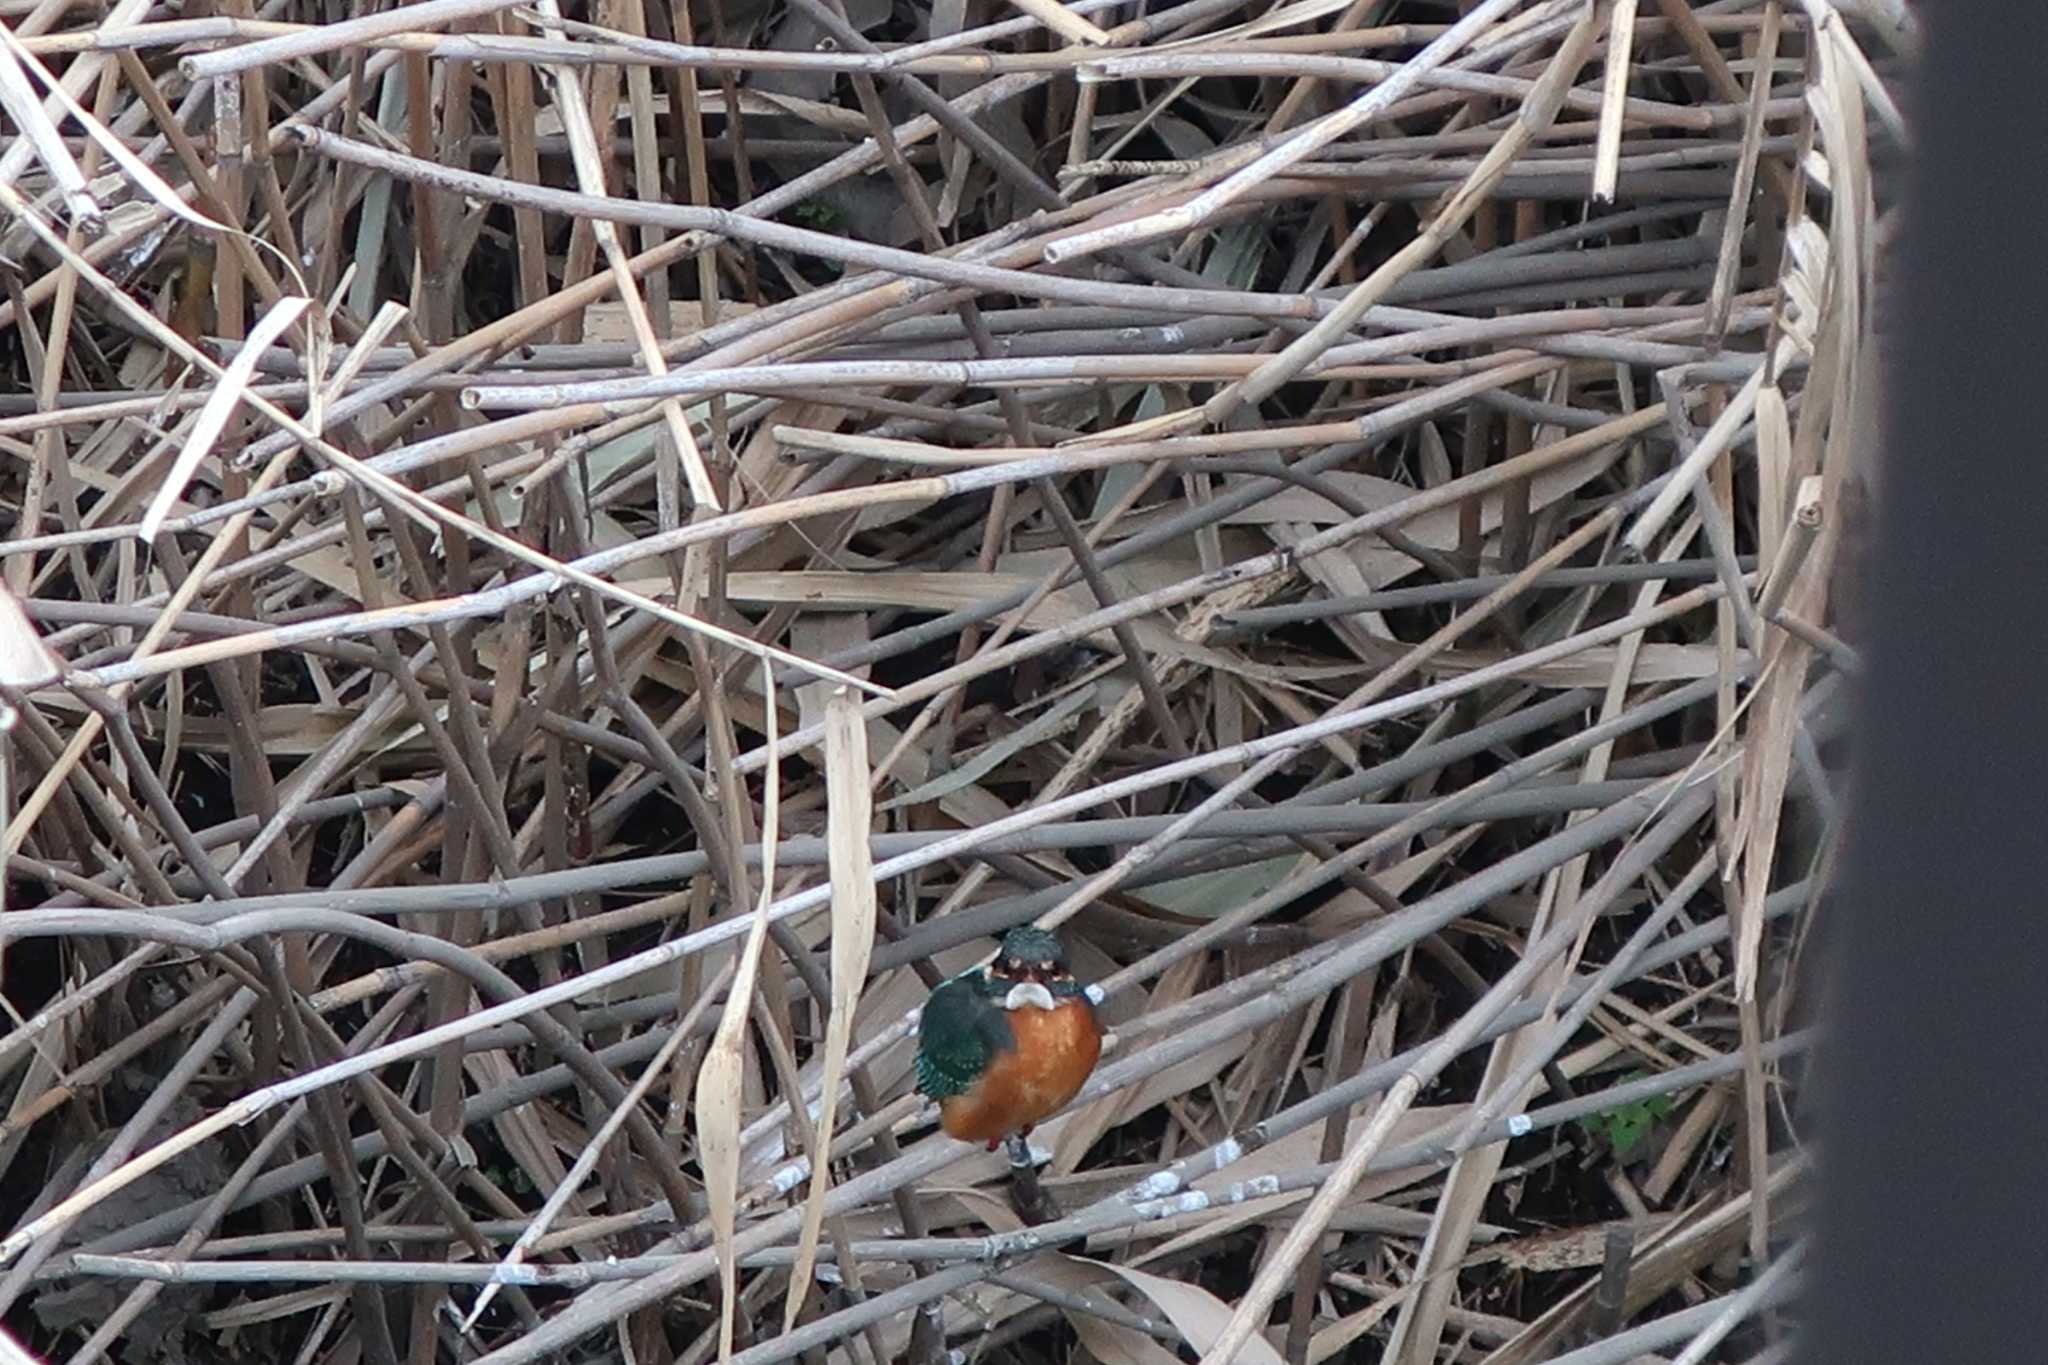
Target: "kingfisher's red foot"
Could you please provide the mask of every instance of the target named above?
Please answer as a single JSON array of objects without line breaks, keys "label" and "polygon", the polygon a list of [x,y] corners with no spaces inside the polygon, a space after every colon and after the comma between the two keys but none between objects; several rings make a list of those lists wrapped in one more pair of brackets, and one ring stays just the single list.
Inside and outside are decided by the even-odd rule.
[{"label": "kingfisher's red foot", "polygon": [[992,1138],[987,1140],[986,1146],[986,1150],[992,1153],[996,1151],[1001,1144],[1000,1140]]}]

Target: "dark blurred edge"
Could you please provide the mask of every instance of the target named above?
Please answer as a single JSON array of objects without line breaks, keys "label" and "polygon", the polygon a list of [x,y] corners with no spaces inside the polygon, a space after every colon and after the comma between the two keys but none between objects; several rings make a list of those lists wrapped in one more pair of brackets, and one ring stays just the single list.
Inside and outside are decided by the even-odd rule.
[{"label": "dark blurred edge", "polygon": [[2048,928],[2048,692],[2040,677],[2048,624],[2048,255],[2048,80],[2048,3],[1918,4],[1926,31],[1925,64],[1910,103],[1917,144],[1889,344],[1879,532],[1868,585],[1869,668],[1846,875],[1827,913],[1830,1042],[1820,1074],[1822,1184],[1818,1248],[1799,1359],[1806,1365],[2048,1361]]}]

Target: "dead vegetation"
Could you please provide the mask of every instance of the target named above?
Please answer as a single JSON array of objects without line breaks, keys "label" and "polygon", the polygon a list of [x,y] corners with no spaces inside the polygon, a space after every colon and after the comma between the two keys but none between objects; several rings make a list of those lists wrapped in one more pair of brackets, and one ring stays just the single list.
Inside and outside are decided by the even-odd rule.
[{"label": "dead vegetation", "polygon": [[[1877,395],[1874,311],[1913,26],[1898,0],[1281,0],[604,3],[431,0],[397,7],[0,0],[0,501],[5,748],[0,1313],[49,1361],[940,1361],[1780,1361],[1792,1336],[1806,1180],[1796,1079],[1808,1043],[1797,951],[1834,865],[1856,544]],[[1003,1199],[1005,1160],[946,1139],[907,1074],[924,993],[1030,920],[1059,928],[1114,1034],[1083,1100],[1035,1135],[1062,1218],[1023,1230]]]}]

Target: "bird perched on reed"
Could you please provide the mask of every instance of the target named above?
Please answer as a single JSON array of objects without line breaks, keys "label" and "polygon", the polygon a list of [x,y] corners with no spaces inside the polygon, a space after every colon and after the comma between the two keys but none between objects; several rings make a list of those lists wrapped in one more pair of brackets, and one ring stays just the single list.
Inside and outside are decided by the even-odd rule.
[{"label": "bird perched on reed", "polygon": [[1098,1061],[1103,1034],[1086,987],[1074,977],[1059,941],[1047,932],[1026,925],[1006,933],[994,961],[951,978],[934,989],[921,1015],[916,1071],[917,1091],[938,1101],[943,1129],[958,1140],[1008,1146],[1017,1211],[1029,1221],[1039,1221],[1050,1212],[1050,1201],[1038,1190],[1027,1139],[1034,1126],[1063,1109],[1080,1090]]}]

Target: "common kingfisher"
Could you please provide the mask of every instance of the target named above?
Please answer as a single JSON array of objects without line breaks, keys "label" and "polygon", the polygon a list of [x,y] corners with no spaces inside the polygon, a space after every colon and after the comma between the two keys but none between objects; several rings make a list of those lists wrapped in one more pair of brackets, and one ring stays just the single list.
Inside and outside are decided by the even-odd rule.
[{"label": "common kingfisher", "polygon": [[1060,1111],[1079,1091],[1098,1061],[1103,1033],[1086,989],[1073,975],[1059,941],[1050,933],[1027,925],[1008,932],[993,962],[947,980],[934,989],[921,1014],[916,1072],[917,1091],[939,1101],[942,1129],[958,1140],[986,1143],[988,1151],[1007,1142],[1014,1172],[1027,1176],[1032,1169],[1026,1140],[1034,1125]]}]

